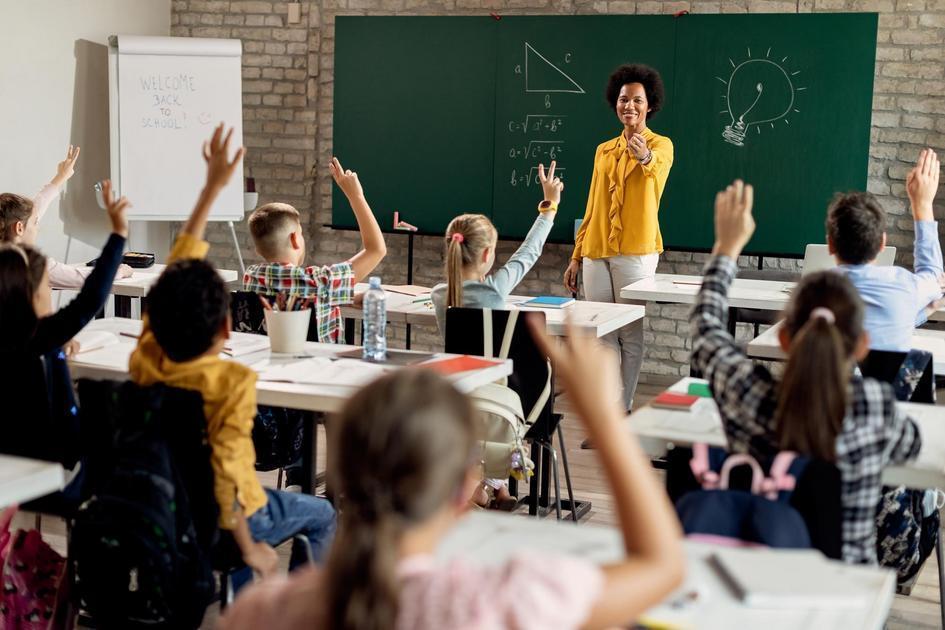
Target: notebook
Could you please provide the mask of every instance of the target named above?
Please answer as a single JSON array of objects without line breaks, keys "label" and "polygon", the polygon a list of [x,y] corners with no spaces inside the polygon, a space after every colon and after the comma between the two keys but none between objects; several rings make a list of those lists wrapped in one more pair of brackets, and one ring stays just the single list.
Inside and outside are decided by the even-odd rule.
[{"label": "notebook", "polygon": [[726,548],[715,551],[706,560],[710,567],[746,606],[762,608],[842,608],[863,606],[866,602],[861,582],[857,578],[861,571],[856,567],[828,560],[817,550],[784,550]]},{"label": "notebook", "polygon": [[360,387],[374,380],[384,374],[385,369],[381,366],[358,360],[323,357],[314,357],[298,361],[270,365],[259,372],[258,380],[318,385],[353,387]]},{"label": "notebook", "polygon": [[523,301],[522,306],[559,309],[569,306],[575,302],[574,298],[569,297],[549,296],[540,296],[524,302]]},{"label": "notebook", "polygon": [[435,359],[419,364],[419,367],[431,369],[443,375],[450,375],[473,370],[491,367],[501,364],[503,362],[467,355],[458,356],[442,359]]},{"label": "notebook", "polygon": [[381,286],[386,291],[416,297],[430,294],[432,288],[415,285],[385,285],[387,284]]},{"label": "notebook", "polygon": [[224,345],[223,354],[232,357],[237,357],[270,349],[270,345],[268,336],[245,333],[234,332]]},{"label": "notebook", "polygon": [[659,395],[650,402],[650,407],[677,410],[689,410],[700,400],[700,396],[677,392],[669,391],[665,391]]},{"label": "notebook", "polygon": [[76,334],[74,338],[79,344],[79,354],[89,352],[119,344],[119,335],[112,332],[100,330],[84,330]]}]

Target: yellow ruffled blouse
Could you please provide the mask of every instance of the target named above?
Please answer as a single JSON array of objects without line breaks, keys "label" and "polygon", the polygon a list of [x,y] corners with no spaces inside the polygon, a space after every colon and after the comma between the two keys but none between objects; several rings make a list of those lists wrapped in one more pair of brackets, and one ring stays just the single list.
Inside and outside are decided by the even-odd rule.
[{"label": "yellow ruffled blouse", "polygon": [[585,216],[575,239],[575,247],[571,258],[579,260],[585,257],[596,259],[622,255],[643,255],[663,252],[663,247],[658,219],[659,203],[673,162],[674,152],[672,141],[667,137],[659,135],[647,128],[642,133],[652,154],[652,160],[644,166],[627,150],[627,143],[623,134],[599,145],[595,153],[594,166]]}]

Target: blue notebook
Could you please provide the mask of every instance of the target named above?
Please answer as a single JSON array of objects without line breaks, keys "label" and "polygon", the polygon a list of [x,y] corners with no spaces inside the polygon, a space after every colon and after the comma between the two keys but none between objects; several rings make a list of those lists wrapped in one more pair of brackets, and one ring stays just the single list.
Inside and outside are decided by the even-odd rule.
[{"label": "blue notebook", "polygon": [[569,297],[547,296],[540,296],[522,303],[522,306],[526,306],[546,308],[553,308],[558,309],[567,307],[575,302],[574,298]]}]

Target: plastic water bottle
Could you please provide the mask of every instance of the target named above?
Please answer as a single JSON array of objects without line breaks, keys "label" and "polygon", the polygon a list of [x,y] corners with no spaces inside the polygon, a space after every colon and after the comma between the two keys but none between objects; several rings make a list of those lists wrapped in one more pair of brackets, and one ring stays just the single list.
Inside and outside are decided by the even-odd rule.
[{"label": "plastic water bottle", "polygon": [[363,303],[363,359],[371,361],[386,361],[387,353],[386,328],[386,295],[381,286],[381,278],[373,275],[369,280],[369,290],[364,294]]}]

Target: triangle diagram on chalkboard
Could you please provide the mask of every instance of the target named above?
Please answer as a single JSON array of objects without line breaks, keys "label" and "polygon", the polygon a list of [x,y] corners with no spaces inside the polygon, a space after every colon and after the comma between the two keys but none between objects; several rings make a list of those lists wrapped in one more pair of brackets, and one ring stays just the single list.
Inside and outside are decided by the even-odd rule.
[{"label": "triangle diagram on chalkboard", "polygon": [[567,74],[546,58],[527,42],[525,42],[525,92],[562,93],[584,94],[585,90]]}]

